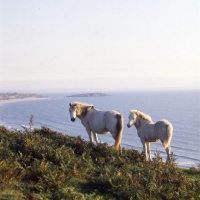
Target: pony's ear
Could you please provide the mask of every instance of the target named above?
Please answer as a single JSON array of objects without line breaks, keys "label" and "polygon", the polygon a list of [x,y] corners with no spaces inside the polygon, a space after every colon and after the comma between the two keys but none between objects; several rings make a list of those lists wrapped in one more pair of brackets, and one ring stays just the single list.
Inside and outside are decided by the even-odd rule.
[{"label": "pony's ear", "polygon": [[72,104],[70,102],[69,104],[70,108]]}]

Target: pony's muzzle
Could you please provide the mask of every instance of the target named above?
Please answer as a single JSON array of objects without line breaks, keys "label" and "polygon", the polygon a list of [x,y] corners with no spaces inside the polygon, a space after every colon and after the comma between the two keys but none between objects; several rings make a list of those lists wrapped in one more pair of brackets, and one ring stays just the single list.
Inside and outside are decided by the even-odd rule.
[{"label": "pony's muzzle", "polygon": [[130,128],[131,127],[130,124],[127,124],[127,127]]},{"label": "pony's muzzle", "polygon": [[74,122],[75,120],[75,118],[71,118],[71,121]]}]

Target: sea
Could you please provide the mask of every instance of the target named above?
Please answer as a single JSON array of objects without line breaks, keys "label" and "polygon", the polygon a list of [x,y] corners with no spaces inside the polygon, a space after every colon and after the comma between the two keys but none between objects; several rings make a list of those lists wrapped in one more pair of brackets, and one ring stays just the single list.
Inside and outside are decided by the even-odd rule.
[{"label": "sea", "polygon": [[[49,96],[48,98],[34,100],[30,100],[7,102],[0,102],[0,124],[10,129],[16,129],[23,130],[23,126],[29,126],[30,117],[33,115],[33,127],[38,128],[45,126],[58,132],[72,136],[79,136],[88,142],[89,140],[88,134],[78,117],[75,122],[71,121],[69,113],[69,103],[76,101],[93,104],[97,110],[115,110],[123,114],[124,120],[124,128],[122,142],[122,147],[142,151],[142,146],[135,127],[127,128],[128,118],[130,109],[133,109],[141,111],[149,115],[153,120],[155,122],[162,119],[166,119],[172,123],[174,129],[171,144],[171,148],[175,161],[178,166],[185,168],[196,167],[200,162],[200,91],[156,91],[152,92],[118,92],[108,93],[112,96],[90,97],[66,97],[70,94],[68,93],[43,94]],[[151,143],[151,153],[153,157],[159,152],[164,162],[166,158],[166,153],[160,141],[156,143]],[[106,142],[110,145],[114,145],[114,140],[110,133],[102,135],[98,134],[99,140],[102,143]]]}]

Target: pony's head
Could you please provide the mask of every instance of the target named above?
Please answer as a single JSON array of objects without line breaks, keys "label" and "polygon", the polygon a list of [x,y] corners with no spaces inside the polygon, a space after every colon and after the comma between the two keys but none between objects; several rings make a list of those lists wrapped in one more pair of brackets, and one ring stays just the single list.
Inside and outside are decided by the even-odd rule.
[{"label": "pony's head", "polygon": [[73,121],[74,123],[76,116],[77,108],[77,104],[75,103],[70,103],[69,106],[70,106],[69,111],[72,123]]},{"label": "pony's head", "polygon": [[128,129],[129,128],[136,123],[137,116],[137,112],[139,111],[136,110],[130,110],[129,118],[128,116],[129,121],[127,125]]},{"label": "pony's head", "polygon": [[81,118],[85,117],[85,116],[90,109],[94,108],[94,106],[92,105],[87,104],[83,103],[75,102],[74,103],[70,103],[69,106],[70,106],[69,111],[72,123],[73,122],[74,122],[76,118],[77,117]]}]

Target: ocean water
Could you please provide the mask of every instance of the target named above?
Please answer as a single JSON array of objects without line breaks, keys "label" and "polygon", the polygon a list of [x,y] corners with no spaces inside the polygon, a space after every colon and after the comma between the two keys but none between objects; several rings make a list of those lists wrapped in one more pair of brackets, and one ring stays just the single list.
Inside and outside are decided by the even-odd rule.
[{"label": "ocean water", "polygon": [[[142,151],[142,146],[135,127],[127,128],[128,118],[130,109],[134,109],[139,110],[151,116],[154,122],[155,122],[161,119],[166,119],[172,123],[174,129],[171,144],[172,151],[177,163],[179,166],[188,168],[200,163],[200,91],[176,91],[172,92],[143,92],[121,93],[111,93],[112,96],[98,97],[65,97],[69,94],[47,94],[51,98],[34,100],[0,103],[0,124],[10,128],[19,129],[23,130],[22,125],[29,125],[30,116],[33,115],[34,127],[40,128],[42,126],[46,126],[54,130],[73,136],[80,136],[86,140],[89,140],[87,133],[80,120],[77,118],[75,122],[71,122],[69,112],[69,103],[76,101],[94,104],[93,105],[99,110],[109,110],[113,109],[123,114],[125,124],[122,141],[122,146],[131,149]],[[166,154],[161,142],[156,143],[151,143],[152,158],[157,150],[161,152],[164,162],[166,158]],[[113,145],[114,141],[111,134],[99,135],[99,141]]]}]

